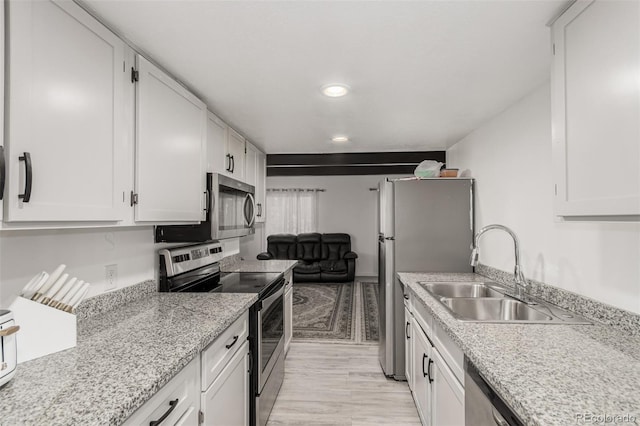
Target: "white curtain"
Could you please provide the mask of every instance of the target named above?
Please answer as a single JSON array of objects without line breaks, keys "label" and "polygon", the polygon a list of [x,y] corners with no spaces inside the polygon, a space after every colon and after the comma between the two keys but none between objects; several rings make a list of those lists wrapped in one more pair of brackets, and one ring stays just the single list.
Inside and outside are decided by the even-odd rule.
[{"label": "white curtain", "polygon": [[265,227],[267,236],[275,234],[284,233],[296,234],[310,232],[317,232],[317,226],[318,194],[321,190],[313,189],[267,189],[266,227]]}]

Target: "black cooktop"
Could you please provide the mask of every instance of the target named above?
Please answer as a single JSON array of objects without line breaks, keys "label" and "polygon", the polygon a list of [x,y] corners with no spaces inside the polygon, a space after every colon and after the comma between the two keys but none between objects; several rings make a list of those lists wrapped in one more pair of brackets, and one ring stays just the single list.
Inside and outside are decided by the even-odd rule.
[{"label": "black cooktop", "polygon": [[271,284],[276,282],[283,275],[279,273],[260,273],[238,272],[234,272],[232,273],[221,273],[220,277],[219,286],[214,289],[213,292],[236,293],[257,293],[262,294]]}]

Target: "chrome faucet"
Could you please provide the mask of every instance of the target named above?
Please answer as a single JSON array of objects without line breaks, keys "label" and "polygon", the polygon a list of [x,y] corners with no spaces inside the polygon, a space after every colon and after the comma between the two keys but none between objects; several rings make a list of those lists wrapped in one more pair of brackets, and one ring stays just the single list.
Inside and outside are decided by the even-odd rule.
[{"label": "chrome faucet", "polygon": [[479,255],[479,238],[486,232],[493,229],[499,229],[508,233],[512,238],[514,242],[515,266],[514,270],[515,290],[515,298],[528,303],[530,300],[528,296],[529,286],[521,270],[520,262],[519,241],[516,235],[512,230],[505,226],[497,224],[493,224],[483,227],[480,231],[476,233],[472,250],[470,262],[471,266],[477,267]]}]

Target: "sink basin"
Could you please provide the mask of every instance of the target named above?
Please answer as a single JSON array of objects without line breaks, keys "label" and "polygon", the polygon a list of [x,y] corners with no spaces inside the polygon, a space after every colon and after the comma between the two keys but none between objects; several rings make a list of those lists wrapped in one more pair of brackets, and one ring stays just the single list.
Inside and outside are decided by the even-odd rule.
[{"label": "sink basin", "polygon": [[519,301],[507,298],[442,298],[440,302],[451,310],[455,317],[461,320],[471,321],[494,322],[545,322],[554,321],[554,317],[550,316]]},{"label": "sink basin", "polygon": [[493,288],[483,283],[467,282],[469,283],[459,282],[435,282],[433,283],[420,283],[422,287],[436,297],[453,298],[475,298],[498,297],[504,297],[503,293],[497,291]]}]

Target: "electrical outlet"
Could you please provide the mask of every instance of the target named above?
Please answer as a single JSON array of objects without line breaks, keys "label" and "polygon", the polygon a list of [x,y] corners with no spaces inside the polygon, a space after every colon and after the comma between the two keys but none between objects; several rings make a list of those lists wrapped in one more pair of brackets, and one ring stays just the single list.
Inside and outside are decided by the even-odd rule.
[{"label": "electrical outlet", "polygon": [[104,290],[112,290],[117,288],[117,264],[105,265],[105,283]]}]

